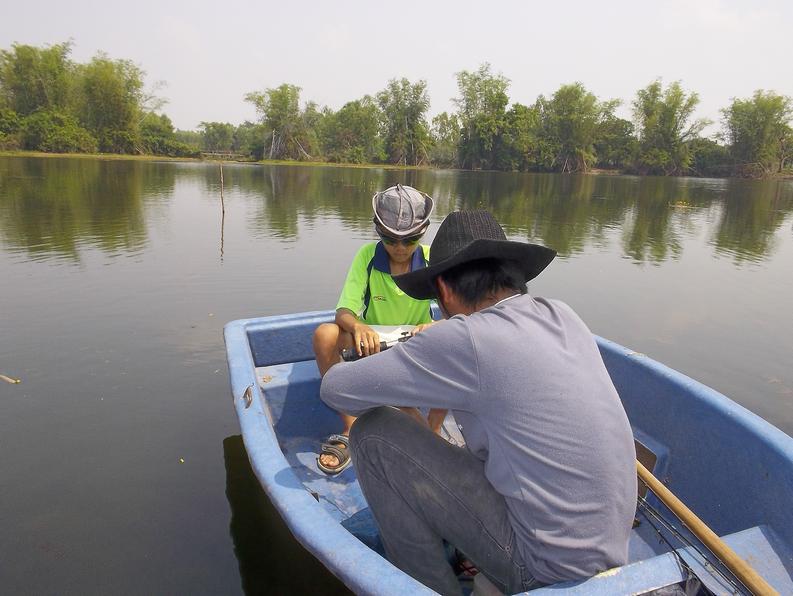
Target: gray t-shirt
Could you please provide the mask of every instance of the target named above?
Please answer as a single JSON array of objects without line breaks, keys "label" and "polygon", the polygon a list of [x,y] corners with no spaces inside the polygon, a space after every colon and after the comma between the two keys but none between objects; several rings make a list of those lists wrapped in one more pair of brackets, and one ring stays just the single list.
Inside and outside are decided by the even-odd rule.
[{"label": "gray t-shirt", "polygon": [[536,578],[547,583],[586,577],[626,562],[629,536],[636,505],[635,451],[631,429],[620,400],[605,367],[591,332],[567,304],[522,294],[470,315],[453,317],[376,356],[332,367],[322,381],[321,398],[334,409],[356,416],[379,405],[449,408],[453,411],[470,451],[485,462],[485,475],[496,490],[504,496],[522,558]]}]

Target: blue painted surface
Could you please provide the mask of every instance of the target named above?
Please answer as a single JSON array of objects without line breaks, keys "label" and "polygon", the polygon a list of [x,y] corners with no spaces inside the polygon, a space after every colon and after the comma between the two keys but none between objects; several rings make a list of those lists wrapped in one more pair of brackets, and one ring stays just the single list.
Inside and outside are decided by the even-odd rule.
[{"label": "blue painted surface", "polygon": [[[316,455],[321,439],[339,430],[338,416],[318,400],[319,377],[311,347],[311,333],[319,323],[332,320],[334,312],[328,311],[235,321],[226,325],[225,334],[233,400],[253,470],[297,539],[355,592],[366,594],[431,593],[428,589],[394,567],[383,557],[377,532],[352,468],[332,479],[316,469]],[[720,394],[644,356],[602,339],[598,341],[605,363],[620,394],[637,438],[658,456],[653,472],[741,555],[749,560],[780,593],[793,593],[793,516],[788,509],[793,501],[793,439]],[[581,582],[570,582],[539,590],[579,594],[614,594],[642,592],[681,581],[684,574],[655,531],[644,522],[632,532],[629,564]],[[692,552],[683,549],[683,558],[696,569],[700,568]],[[674,518],[652,495],[647,499],[670,519]],[[714,579],[710,579],[712,589],[725,589]],[[243,396],[250,386],[250,406]]]}]

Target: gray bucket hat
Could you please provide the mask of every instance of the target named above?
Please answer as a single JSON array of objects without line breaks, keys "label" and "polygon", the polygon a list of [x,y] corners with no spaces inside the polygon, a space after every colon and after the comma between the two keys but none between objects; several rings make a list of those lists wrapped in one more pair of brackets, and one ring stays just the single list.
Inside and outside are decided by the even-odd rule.
[{"label": "gray bucket hat", "polygon": [[373,222],[390,235],[399,238],[414,235],[427,225],[434,206],[434,201],[430,196],[409,186],[397,184],[374,195],[372,201],[374,215]]}]

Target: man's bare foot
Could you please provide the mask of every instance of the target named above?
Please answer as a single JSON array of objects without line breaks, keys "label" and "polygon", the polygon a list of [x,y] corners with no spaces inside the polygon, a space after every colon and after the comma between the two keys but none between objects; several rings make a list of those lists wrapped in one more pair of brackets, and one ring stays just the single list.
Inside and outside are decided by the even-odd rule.
[{"label": "man's bare foot", "polygon": [[329,468],[335,468],[339,466],[339,459],[335,455],[329,454],[320,454],[319,460],[323,465]]}]

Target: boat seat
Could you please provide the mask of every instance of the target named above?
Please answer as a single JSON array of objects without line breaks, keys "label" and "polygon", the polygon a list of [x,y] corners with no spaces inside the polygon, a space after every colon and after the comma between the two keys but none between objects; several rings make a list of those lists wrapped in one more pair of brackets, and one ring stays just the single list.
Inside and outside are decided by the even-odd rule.
[{"label": "boat seat", "polygon": [[[668,551],[655,557],[630,563],[620,568],[609,570],[583,581],[561,583],[531,591],[534,596],[553,596],[561,587],[571,590],[565,594],[577,595],[631,593],[643,593],[684,581],[685,575],[674,555]],[[757,526],[721,537],[729,546],[782,594],[793,594],[793,554],[768,526]],[[679,551],[695,573],[713,593],[733,593],[734,589],[722,579],[718,579],[697,562],[698,558],[689,547]]]}]

